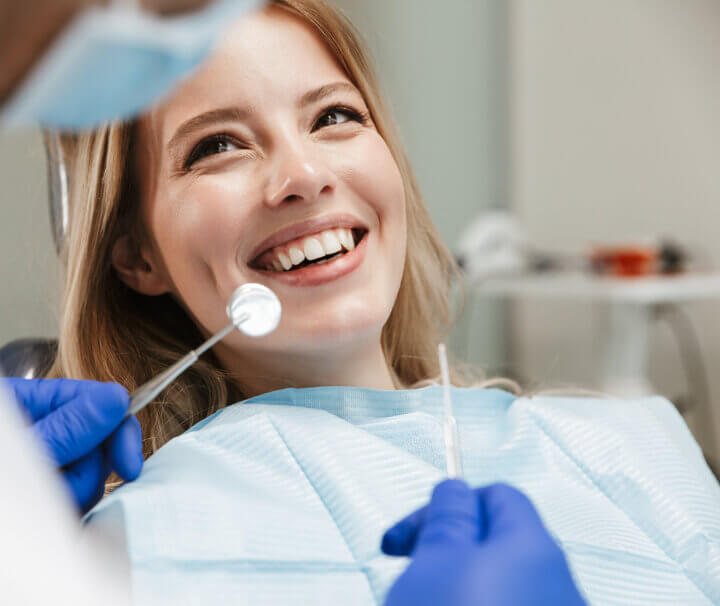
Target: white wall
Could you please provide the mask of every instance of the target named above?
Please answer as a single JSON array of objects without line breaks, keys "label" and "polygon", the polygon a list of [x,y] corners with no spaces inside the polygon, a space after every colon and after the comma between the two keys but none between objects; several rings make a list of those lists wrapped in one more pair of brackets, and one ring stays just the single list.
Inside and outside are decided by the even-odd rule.
[{"label": "white wall", "polygon": [[[590,242],[631,240],[646,236],[669,235],[702,251],[720,266],[720,3],[714,0],[513,0],[511,5],[512,191],[513,206],[535,242],[554,250],[580,250]],[[592,383],[598,363],[593,335],[596,308],[580,303],[527,301],[517,306],[513,319],[515,356],[521,372],[539,385]],[[687,308],[699,332],[710,371],[715,419],[720,416],[720,345],[720,303],[692,304]],[[651,376],[656,386],[670,398],[685,389],[675,345],[666,332],[658,329],[652,339]],[[689,418],[700,439],[708,444],[706,413]]]}]

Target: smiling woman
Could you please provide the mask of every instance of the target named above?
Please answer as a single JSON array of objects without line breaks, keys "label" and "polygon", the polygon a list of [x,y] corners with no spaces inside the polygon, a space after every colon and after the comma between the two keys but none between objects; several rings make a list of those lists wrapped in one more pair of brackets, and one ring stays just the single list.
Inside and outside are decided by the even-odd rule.
[{"label": "smiling woman", "polygon": [[[404,274],[406,244],[406,205],[403,180],[389,147],[373,121],[363,95],[328,53],[321,38],[284,9],[276,8],[241,22],[228,36],[207,65],[138,125],[138,144],[145,159],[136,166],[140,188],[140,220],[150,236],[139,242],[130,232],[117,240],[112,255],[115,271],[129,287],[147,296],[170,294],[185,309],[203,333],[214,333],[224,322],[223,303],[238,284],[256,280],[272,288],[282,300],[284,314],[278,330],[262,340],[245,339],[239,334],[227,338],[213,350],[225,370],[230,371],[245,397],[286,386],[349,385],[389,389],[396,385],[381,345],[382,330],[390,315]],[[326,256],[322,242],[323,235],[332,249],[335,229],[362,232],[357,248],[320,266],[311,262]],[[282,273],[259,267],[262,253],[291,260],[292,266]]]},{"label": "smiling woman", "polygon": [[[136,602],[156,605],[209,603],[367,605],[379,604],[404,564],[379,554],[382,531],[423,502],[446,470],[443,401],[437,386],[418,387],[438,374],[436,348],[448,328],[448,290],[455,266],[430,221],[366,59],[349,24],[321,0],[280,0],[233,26],[207,63],[169,98],[134,123],[112,125],[89,134],[64,139],[72,165],[71,220],[64,258],[67,270],[59,352],[54,375],[119,382],[132,391],[225,325],[224,303],[239,284],[259,281],[280,298],[284,313],[276,331],[259,340],[234,332],[139,416],[150,458],[139,479],[114,491],[89,514],[89,521],[125,539]],[[453,389],[462,467],[472,485],[506,481],[526,491],[565,550],[573,574],[593,604],[708,604],[720,597],[720,491],[675,409],[661,398],[626,402],[518,397],[498,389]],[[533,559],[533,541],[523,535],[518,549]]]},{"label": "smiling woman", "polygon": [[141,415],[147,454],[226,403],[283,387],[343,385],[389,389],[408,386],[438,374],[435,349],[449,322],[447,295],[455,265],[428,217],[407,160],[378,90],[376,81],[351,27],[320,1],[283,1],[235,26],[206,65],[157,108],[134,123],[113,125],[88,135],[64,137],[73,172],[72,217],[66,252],[67,275],[59,354],[53,375],[118,381],[132,391],[223,324],[224,302],[237,285],[249,281],[265,283],[279,295],[285,313],[277,332],[261,341],[234,334]]}]

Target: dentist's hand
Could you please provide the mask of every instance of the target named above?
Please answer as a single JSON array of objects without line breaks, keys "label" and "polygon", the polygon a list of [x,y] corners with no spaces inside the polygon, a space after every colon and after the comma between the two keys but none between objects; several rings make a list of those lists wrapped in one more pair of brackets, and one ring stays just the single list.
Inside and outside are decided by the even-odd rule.
[{"label": "dentist's hand", "polygon": [[383,538],[382,549],[387,555],[412,556],[412,561],[389,592],[385,606],[418,606],[442,604],[446,606],[580,606],[586,604],[574,584],[563,553],[544,527],[530,500],[515,488],[500,484],[472,490],[461,480],[447,480],[436,487],[429,505],[415,512],[388,530]]},{"label": "dentist's hand", "polygon": [[102,497],[105,481],[112,470],[125,480],[133,480],[139,475],[143,464],[141,428],[135,416],[123,421],[129,406],[128,392],[118,384],[64,379],[32,379],[7,378],[0,381],[16,398],[33,423],[32,429],[45,445],[48,452],[61,470],[79,508],[85,513]]}]

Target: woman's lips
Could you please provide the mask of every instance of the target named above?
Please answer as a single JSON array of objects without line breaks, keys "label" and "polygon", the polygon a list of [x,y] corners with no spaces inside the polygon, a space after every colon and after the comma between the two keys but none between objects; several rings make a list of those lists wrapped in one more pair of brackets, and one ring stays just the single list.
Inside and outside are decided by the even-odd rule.
[{"label": "woman's lips", "polygon": [[321,264],[313,264],[289,271],[274,271],[253,269],[268,279],[276,280],[287,285],[300,287],[320,285],[340,278],[350,273],[362,264],[366,253],[369,232],[366,232],[353,250],[331,261]]}]

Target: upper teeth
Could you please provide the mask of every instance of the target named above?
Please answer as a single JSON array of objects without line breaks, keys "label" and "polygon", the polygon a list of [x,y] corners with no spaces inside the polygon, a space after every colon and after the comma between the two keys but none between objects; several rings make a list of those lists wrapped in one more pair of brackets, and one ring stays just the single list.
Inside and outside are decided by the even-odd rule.
[{"label": "upper teeth", "polygon": [[264,254],[261,258],[259,264],[262,268],[278,271],[287,271],[307,260],[313,260],[337,253],[343,250],[350,251],[354,249],[355,245],[351,229],[345,228],[336,228],[321,232],[294,242],[277,247]]}]

